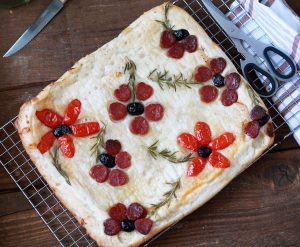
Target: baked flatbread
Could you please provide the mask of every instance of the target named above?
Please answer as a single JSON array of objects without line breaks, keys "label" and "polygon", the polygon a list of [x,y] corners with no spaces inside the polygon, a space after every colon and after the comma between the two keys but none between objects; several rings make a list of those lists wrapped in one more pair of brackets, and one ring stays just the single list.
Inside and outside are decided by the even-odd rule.
[{"label": "baked flatbread", "polygon": [[[198,47],[195,52],[185,52],[182,58],[176,59],[167,56],[167,49],[160,48],[160,37],[165,28],[158,20],[164,21],[165,3],[145,13],[124,30],[119,36],[94,52],[81,59],[67,72],[55,82],[50,84],[34,98],[24,104],[21,108],[16,125],[26,151],[55,194],[86,230],[99,246],[138,246],[168,226],[178,221],[198,208],[210,199],[235,177],[250,165],[274,141],[270,131],[270,121],[261,127],[257,137],[252,138],[257,124],[250,114],[255,105],[265,106],[259,98],[247,85],[245,79],[241,77],[241,82],[236,90],[238,101],[226,107],[222,102],[222,94],[226,86],[217,88],[218,96],[213,102],[206,103],[201,100],[201,88],[206,85],[214,85],[212,79],[202,83],[192,84],[198,66],[209,66],[210,58],[224,58],[227,66],[220,74],[224,76],[237,71],[233,64],[190,15],[177,6],[169,6],[168,18],[174,29],[184,28],[197,37]],[[42,154],[38,148],[41,138],[52,129],[42,124],[36,113],[48,108],[63,117],[69,102],[81,103],[81,109],[76,124],[89,122],[98,123],[88,137],[77,137],[70,134],[74,144],[74,155],[54,148],[63,142],[55,141],[50,149]],[[113,120],[117,113],[109,109],[112,103],[117,102],[127,105],[117,99],[115,90],[128,81],[132,83],[144,82],[152,88],[151,96],[143,101],[143,105],[158,104],[163,107],[163,114],[156,119],[148,108],[148,114],[153,115],[147,120],[148,130],[146,134],[134,134],[132,123],[135,116],[128,115],[119,121]],[[181,134],[185,132],[197,137],[194,129],[198,122],[206,123],[211,132],[211,139],[215,139],[225,133],[231,133],[234,137],[226,147],[218,151],[231,162],[229,166],[222,164],[222,159],[213,166],[207,157],[204,165],[197,166],[199,174],[192,176],[187,176],[191,163],[191,157],[198,157],[199,152],[187,149]],[[126,185],[112,186],[110,182],[115,183],[119,181],[98,182],[91,175],[91,170],[98,162],[96,152],[106,152],[98,139],[102,136],[105,141],[109,139],[117,140],[122,144],[122,149],[131,155],[131,166],[121,170],[127,175]],[[136,230],[130,232],[122,231],[113,236],[106,235],[103,222],[110,217],[108,213],[111,207],[117,203],[122,203],[127,207],[136,201],[149,211],[146,217],[153,222],[150,232],[145,235]],[[168,85],[165,81],[160,84],[157,76],[165,71],[172,83]],[[134,78],[129,78],[132,69],[124,66],[132,61],[136,67]],[[177,75],[184,79],[180,84],[172,84]],[[164,149],[169,149],[169,153],[163,153]],[[59,161],[55,167],[55,157]],[[184,82],[192,83],[185,86]],[[99,147],[95,148],[98,140]],[[147,114],[142,115],[147,119]]]}]

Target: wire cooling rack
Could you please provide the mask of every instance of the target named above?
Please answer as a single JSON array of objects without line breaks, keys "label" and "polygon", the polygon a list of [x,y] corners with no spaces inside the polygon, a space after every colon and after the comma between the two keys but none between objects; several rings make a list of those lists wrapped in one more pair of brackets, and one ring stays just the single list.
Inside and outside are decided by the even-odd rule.
[{"label": "wire cooling rack", "polygon": [[[80,247],[87,246],[97,246],[95,242],[88,236],[83,228],[78,224],[76,220],[71,214],[60,202],[54,195],[44,179],[41,176],[27,155],[22,145],[17,132],[14,127],[15,118],[0,128],[0,161],[2,165],[20,189],[47,226],[51,232],[62,246],[76,246]],[[174,3],[189,12],[208,34],[226,53],[238,69],[240,68],[239,63],[241,56],[237,51],[234,46],[223,31],[214,21],[204,8],[200,0],[177,0]],[[269,150],[273,148],[289,136],[293,134],[289,129],[282,114],[278,111],[275,104],[269,99],[263,99],[268,107],[274,124],[274,129],[276,133],[276,138],[275,143]],[[233,0],[220,0],[212,2],[223,12],[226,13],[230,12],[230,5]],[[146,247],[166,231],[170,229],[170,227],[145,244]],[[244,8],[238,4],[238,8]],[[291,94],[287,90],[286,94]]]}]

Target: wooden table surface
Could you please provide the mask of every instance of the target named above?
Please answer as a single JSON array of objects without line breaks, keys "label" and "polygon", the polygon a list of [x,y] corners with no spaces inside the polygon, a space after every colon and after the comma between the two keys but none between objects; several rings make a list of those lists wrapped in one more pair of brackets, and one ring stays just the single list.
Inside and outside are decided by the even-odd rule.
[{"label": "wooden table surface", "polygon": [[[221,192],[204,206],[181,221],[178,225],[155,242],[153,246],[294,246],[300,246],[300,151],[293,138],[289,138],[278,148],[265,156],[233,181]],[[54,81],[76,61],[83,56],[93,51],[113,38],[144,11],[162,2],[161,0],[150,0],[146,1],[134,0],[78,0],[69,2],[63,10],[34,40],[15,56],[5,59],[0,57],[0,127],[17,114],[19,108],[24,101],[35,95],[50,82]],[[24,246],[40,246],[47,247],[60,246],[56,240],[6,172],[0,166],[0,246],[7,247]],[[0,10],[0,41],[0,54],[4,54],[13,43],[26,28],[45,8],[50,1],[42,1],[32,0],[31,4],[12,10]],[[300,14],[300,0],[288,0],[287,2]]]}]

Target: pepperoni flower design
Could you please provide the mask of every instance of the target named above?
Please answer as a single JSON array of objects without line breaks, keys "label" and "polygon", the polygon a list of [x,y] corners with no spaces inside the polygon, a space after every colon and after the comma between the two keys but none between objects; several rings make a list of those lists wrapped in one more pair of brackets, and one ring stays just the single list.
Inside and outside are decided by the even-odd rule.
[{"label": "pepperoni flower design", "polygon": [[[106,181],[112,186],[121,186],[127,184],[129,179],[127,175],[123,170],[129,168],[131,165],[131,155],[125,151],[121,151],[122,147],[120,142],[117,140],[113,140],[111,139],[106,141],[105,146],[105,153],[101,153],[99,159],[101,163],[93,166],[90,170],[90,176],[99,183],[102,183]],[[114,168],[116,166],[119,168]]]},{"label": "pepperoni flower design", "polygon": [[236,91],[239,87],[241,78],[239,74],[234,72],[229,74],[224,77],[221,74],[224,70],[226,66],[226,60],[221,57],[213,58],[210,62],[209,67],[203,66],[198,67],[194,73],[194,77],[197,82],[202,83],[206,82],[212,79],[214,85],[207,85],[203,86],[199,89],[199,93],[201,101],[206,103],[210,103],[214,101],[218,96],[218,88],[226,86],[221,95],[221,101],[224,106],[229,106],[238,101],[238,95]]},{"label": "pepperoni flower design", "polygon": [[127,209],[124,204],[120,203],[116,203],[109,209],[108,213],[110,218],[105,220],[103,224],[104,228],[104,232],[106,235],[113,236],[118,234],[121,230],[127,232],[131,232],[135,230],[144,235],[147,235],[150,231],[154,222],[150,219],[146,217],[148,213],[146,209],[140,204],[135,202],[130,204]]},{"label": "pepperoni flower design", "polygon": [[43,154],[49,150],[53,145],[56,139],[63,155],[68,158],[72,158],[75,153],[75,148],[71,134],[75,137],[84,137],[89,136],[95,134],[99,132],[101,128],[98,122],[93,122],[81,123],[75,124],[78,118],[81,111],[81,102],[77,99],[73,99],[68,105],[66,109],[63,117],[58,114],[52,110],[46,109],[40,111],[36,111],[36,117],[46,126],[52,129],[42,136],[40,141],[37,146],[38,150]]},{"label": "pepperoni flower design", "polygon": [[[115,97],[120,101],[110,104],[109,108],[110,118],[115,121],[119,121],[125,118],[128,114],[136,117],[134,117],[130,124],[130,129],[133,134],[140,135],[146,135],[149,130],[149,125],[148,121],[158,121],[162,119],[164,113],[164,109],[162,105],[158,103],[151,103],[145,106],[140,102],[147,100],[152,96],[153,92],[153,88],[149,85],[143,82],[139,82],[132,91],[128,84],[123,84],[117,89],[114,92]],[[134,101],[130,103],[125,106],[122,102],[127,102],[132,98],[131,94],[135,94],[133,98]],[[135,101],[136,98],[139,101]]]},{"label": "pepperoni flower design", "polygon": [[201,172],[202,172],[207,162],[208,161],[213,167],[218,168],[226,168],[230,166],[230,161],[222,154],[217,150],[222,150],[226,148],[232,144],[235,140],[235,136],[230,132],[226,132],[214,139],[212,139],[211,132],[210,128],[207,123],[203,122],[197,122],[195,126],[195,137],[191,134],[187,133],[183,133],[178,136],[177,140],[180,145],[185,148],[195,152],[199,155],[190,162],[187,172],[187,176],[197,176]]}]

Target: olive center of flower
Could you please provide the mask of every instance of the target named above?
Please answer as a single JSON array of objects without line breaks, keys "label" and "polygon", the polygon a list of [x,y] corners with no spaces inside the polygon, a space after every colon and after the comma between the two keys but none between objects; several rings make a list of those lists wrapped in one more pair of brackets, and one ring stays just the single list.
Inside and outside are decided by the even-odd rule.
[{"label": "olive center of flower", "polygon": [[127,105],[127,110],[130,115],[142,115],[144,112],[144,105],[142,103],[138,102],[132,102]]},{"label": "olive center of flower", "polygon": [[209,157],[209,156],[212,152],[212,150],[208,147],[202,146],[204,147],[201,147],[199,148],[197,153],[198,153],[199,156],[205,158]]},{"label": "olive center of flower", "polygon": [[70,126],[63,124],[60,125],[53,129],[53,132],[54,136],[58,138],[59,137],[63,136],[65,134],[71,134],[72,132],[72,128],[71,130]]}]

